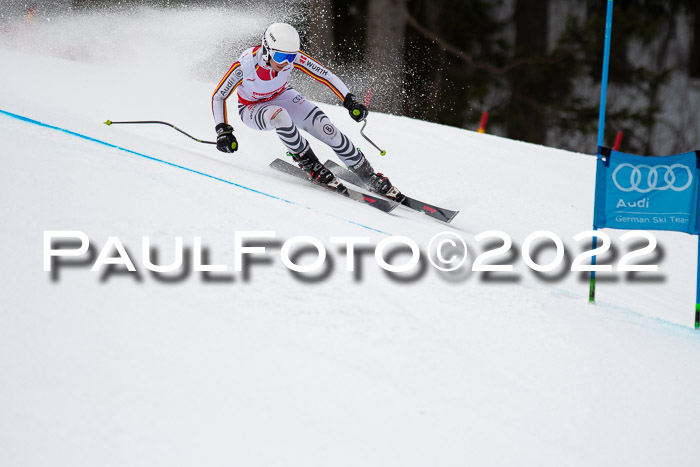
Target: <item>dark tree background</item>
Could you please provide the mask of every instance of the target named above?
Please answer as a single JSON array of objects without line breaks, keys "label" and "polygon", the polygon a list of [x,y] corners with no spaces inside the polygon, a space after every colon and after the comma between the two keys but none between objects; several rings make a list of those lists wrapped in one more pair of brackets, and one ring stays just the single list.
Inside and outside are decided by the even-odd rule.
[{"label": "dark tree background", "polygon": [[694,31],[693,46],[691,53],[690,72],[693,77],[700,78],[700,2],[696,1],[694,6],[693,17]]},{"label": "dark tree background", "polygon": [[[537,142],[545,142],[547,130],[546,113],[547,109],[543,103],[547,97],[541,94],[547,89],[539,84],[547,81],[545,74],[547,68],[534,63],[529,63],[517,68],[515,73],[509,73],[510,101],[507,108],[507,131],[509,136],[515,139]],[[549,0],[517,0],[514,15],[515,38],[513,50],[513,60],[523,59],[527,60],[531,57],[543,57],[547,55]]]},{"label": "dark tree background", "polygon": [[[335,68],[361,99],[368,90],[373,92],[371,109],[475,130],[483,110],[490,111],[487,132],[525,141],[589,153],[595,151],[607,0],[285,0],[266,0],[305,13],[295,24],[301,29],[305,50]],[[624,131],[623,150],[642,154],[666,154],[700,148],[700,0],[615,0],[606,124],[606,145],[611,145],[617,131]],[[74,8],[137,3],[165,7],[189,4],[236,6],[237,0],[73,0]]]},{"label": "dark tree background", "polygon": [[[520,140],[586,152],[595,151],[607,0],[400,0],[332,0],[334,55],[349,63],[361,63],[355,53],[360,47],[372,73],[386,79],[388,73],[400,73],[402,64],[396,57],[403,50],[403,79],[391,77],[393,83],[402,85],[401,90],[376,82],[372,108],[470,129],[477,128],[482,109],[490,112],[488,131]],[[700,108],[685,108],[686,115],[675,117],[671,95],[681,100],[691,86],[700,94],[700,89],[700,38],[700,2],[693,0],[615,0],[605,144],[611,145],[617,130],[625,131],[623,150],[645,154],[700,148]],[[369,32],[377,23],[390,25],[391,41]],[[396,21],[406,21],[403,39],[397,39]],[[374,83],[371,75],[364,82]]]},{"label": "dark tree background", "polygon": [[367,46],[365,50],[365,64],[372,76],[378,77],[382,83],[382,89],[374,98],[375,104],[388,112],[397,113],[402,111],[402,99],[398,99],[394,96],[401,96],[404,86],[404,59],[406,20],[407,12],[406,5],[408,0],[373,0],[368,2],[367,27]]}]

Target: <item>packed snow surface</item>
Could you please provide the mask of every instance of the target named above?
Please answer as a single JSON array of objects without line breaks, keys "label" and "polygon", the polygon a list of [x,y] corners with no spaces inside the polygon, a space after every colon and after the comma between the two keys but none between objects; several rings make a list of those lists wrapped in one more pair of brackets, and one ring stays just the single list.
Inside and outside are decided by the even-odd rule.
[{"label": "packed snow surface", "polygon": [[[31,24],[21,20],[0,30],[0,200],[3,293],[0,302],[0,449],[3,466],[231,466],[282,466],[651,465],[695,466],[700,458],[700,334],[693,329],[698,238],[678,233],[654,232],[660,246],[645,261],[660,264],[657,273],[599,275],[596,304],[588,304],[588,274],[568,271],[575,256],[590,247],[590,239],[575,243],[574,235],[591,229],[595,164],[591,146],[572,153],[380,113],[370,113],[366,133],[388,152],[381,158],[340,105],[318,104],[404,193],[461,212],[449,226],[400,207],[390,215],[328,193],[268,168],[269,162],[285,153],[274,133],[253,132],[239,122],[233,101],[228,108],[241,150],[228,156],[162,125],[103,125],[104,120],[165,120],[205,141],[214,139],[210,95],[229,66],[274,17],[238,10],[145,10],[36,18]],[[527,236],[546,229],[562,239],[567,255],[553,272],[537,273],[521,258]],[[282,261],[283,244],[298,236],[314,237],[325,247],[328,255],[320,271],[295,276]],[[420,247],[421,264],[409,272],[390,275],[374,260],[375,247],[388,238],[405,237]],[[427,260],[430,240],[438,234],[465,239],[470,254],[464,266],[452,273],[441,272]],[[48,273],[44,268],[46,231],[77,231],[89,238],[90,251],[76,258],[61,258]],[[485,262],[514,265],[512,272],[472,272],[475,257],[504,243],[496,237],[474,238],[495,229],[513,240],[511,249]],[[237,232],[275,232],[255,240],[266,252],[253,254],[243,272],[235,271]],[[149,239],[154,264],[167,265],[176,260],[177,238],[182,237],[185,261],[174,273],[151,273],[143,263],[144,236]],[[366,237],[367,244],[356,246],[355,270],[348,272],[346,246],[332,242],[333,237]],[[99,259],[120,258],[116,244],[123,245],[137,272],[103,264],[99,271],[90,270]],[[553,243],[542,239],[529,250],[540,265],[554,259]],[[618,239],[622,231],[608,231],[617,252],[598,261],[614,265],[631,247]],[[226,272],[194,272],[194,254],[202,250],[202,264],[226,267]],[[387,259],[395,265],[407,264],[412,254],[402,249]],[[308,248],[295,257],[299,264],[311,264],[318,255]],[[321,160],[335,157],[330,149],[311,139]],[[348,83],[358,96],[367,91],[360,83]]]}]

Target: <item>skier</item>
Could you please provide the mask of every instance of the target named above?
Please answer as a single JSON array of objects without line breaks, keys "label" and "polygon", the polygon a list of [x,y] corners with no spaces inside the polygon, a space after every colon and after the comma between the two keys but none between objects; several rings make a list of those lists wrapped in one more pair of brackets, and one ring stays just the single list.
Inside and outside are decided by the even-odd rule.
[{"label": "skier", "polygon": [[342,81],[329,70],[308,55],[300,51],[300,38],[294,27],[285,23],[274,23],[268,27],[263,35],[261,45],[246,49],[221,80],[212,96],[212,108],[216,125],[217,149],[230,154],[238,150],[238,142],[228,121],[226,100],[234,90],[238,91],[238,112],[243,123],[255,130],[274,130],[297,164],[317,183],[342,193],[347,189],[318,159],[299,129],[306,131],[332,148],[342,162],[363,181],[368,189],[398,201],[404,197],[383,173],[376,173],[362,152],[342,133],[335,127],[325,113],[288,84],[288,77],[295,67],[327,86],[343,101],[343,105],[355,121],[361,122],[369,115],[366,106],[359,102]]}]

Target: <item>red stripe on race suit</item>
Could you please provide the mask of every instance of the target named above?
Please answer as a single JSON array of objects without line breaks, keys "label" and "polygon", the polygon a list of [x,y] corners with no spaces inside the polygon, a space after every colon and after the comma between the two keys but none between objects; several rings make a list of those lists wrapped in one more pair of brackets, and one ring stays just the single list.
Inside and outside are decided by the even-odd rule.
[{"label": "red stripe on race suit", "polygon": [[243,98],[242,98],[239,93],[238,98],[239,102],[245,106],[253,105],[255,104],[267,102],[273,99],[283,92],[286,88],[286,84],[284,87],[276,92],[271,96],[267,98],[251,101],[249,101]]}]

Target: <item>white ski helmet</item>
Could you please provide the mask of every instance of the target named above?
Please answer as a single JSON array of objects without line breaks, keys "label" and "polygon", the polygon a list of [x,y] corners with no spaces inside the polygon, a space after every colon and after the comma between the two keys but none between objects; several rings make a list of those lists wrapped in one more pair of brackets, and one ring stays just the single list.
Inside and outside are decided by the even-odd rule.
[{"label": "white ski helmet", "polygon": [[281,53],[276,57],[281,60],[274,60],[278,63],[282,63],[286,60],[290,62],[294,60],[294,55],[298,53],[300,48],[300,43],[299,34],[293,26],[285,23],[272,23],[266,30],[262,38],[262,57],[265,62],[268,62],[271,56],[274,58],[275,53]]}]

